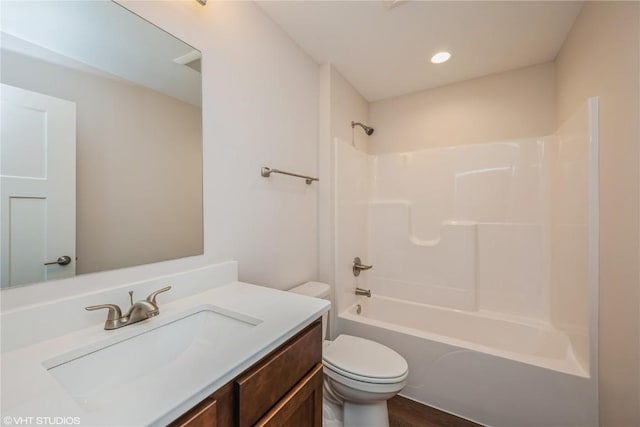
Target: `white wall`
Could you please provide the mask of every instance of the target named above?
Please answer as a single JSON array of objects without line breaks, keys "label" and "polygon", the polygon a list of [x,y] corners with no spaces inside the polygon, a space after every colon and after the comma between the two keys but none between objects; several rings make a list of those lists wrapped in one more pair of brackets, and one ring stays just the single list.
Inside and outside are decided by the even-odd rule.
[{"label": "white wall", "polygon": [[370,123],[376,130],[369,141],[368,152],[377,153],[412,151],[425,148],[481,143],[550,135],[555,131],[555,63],[548,63],[497,74],[375,102],[370,105]]},{"label": "white wall", "polygon": [[203,67],[204,255],[128,269],[82,276],[70,280],[51,282],[2,293],[3,308],[38,302],[163,274],[169,274],[213,262],[238,259],[240,280],[284,289],[316,277],[316,223],[317,189],[315,185],[307,186],[304,181],[282,176],[265,179],[260,176],[260,166],[269,166],[313,175],[317,173],[318,66],[278,27],[251,2],[210,2],[204,7],[192,0],[160,2],[124,1],[125,6],[202,51]]}]

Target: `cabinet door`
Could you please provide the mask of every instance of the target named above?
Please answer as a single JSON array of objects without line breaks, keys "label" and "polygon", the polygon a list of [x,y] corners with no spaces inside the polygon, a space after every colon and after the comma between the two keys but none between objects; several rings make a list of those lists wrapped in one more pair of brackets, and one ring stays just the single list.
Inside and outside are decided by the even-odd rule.
[{"label": "cabinet door", "polygon": [[316,322],[277,349],[241,376],[235,381],[237,403],[238,427],[251,427],[266,414],[298,384],[322,359],[322,327],[321,322]]},{"label": "cabinet door", "polygon": [[260,420],[255,425],[261,427],[288,427],[292,426],[301,427],[322,427],[322,403],[323,377],[322,364],[318,363],[311,371]]}]

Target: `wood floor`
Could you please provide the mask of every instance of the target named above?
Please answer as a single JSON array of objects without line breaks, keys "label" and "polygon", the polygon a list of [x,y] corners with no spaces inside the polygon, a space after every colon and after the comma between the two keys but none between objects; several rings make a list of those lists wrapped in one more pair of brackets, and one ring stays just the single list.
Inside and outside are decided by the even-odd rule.
[{"label": "wood floor", "polygon": [[400,396],[396,396],[388,401],[388,407],[390,427],[479,427],[480,425],[462,418],[441,411]]}]

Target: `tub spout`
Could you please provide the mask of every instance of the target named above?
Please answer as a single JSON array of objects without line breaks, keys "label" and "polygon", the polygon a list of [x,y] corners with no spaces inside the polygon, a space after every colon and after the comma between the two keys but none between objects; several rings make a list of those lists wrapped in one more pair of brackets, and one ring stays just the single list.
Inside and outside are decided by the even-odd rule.
[{"label": "tub spout", "polygon": [[365,296],[370,298],[371,296],[371,292],[372,291],[359,288],[356,288],[355,290],[355,294],[359,296]]}]

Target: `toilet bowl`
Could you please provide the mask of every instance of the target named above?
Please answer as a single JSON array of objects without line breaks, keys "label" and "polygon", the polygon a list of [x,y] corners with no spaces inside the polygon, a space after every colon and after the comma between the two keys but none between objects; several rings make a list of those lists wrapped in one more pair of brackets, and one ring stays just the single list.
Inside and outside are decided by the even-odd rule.
[{"label": "toilet bowl", "polygon": [[[395,351],[379,343],[362,338],[348,335],[340,335],[333,341],[324,340],[323,348],[325,419],[325,425],[338,426],[341,422],[346,427],[388,427],[387,400],[393,397],[405,386],[408,373],[407,361]],[[317,282],[308,282],[289,291],[309,296],[329,299],[329,285]],[[323,336],[326,337],[327,314],[323,318]],[[332,420],[327,422],[327,413]]]}]

